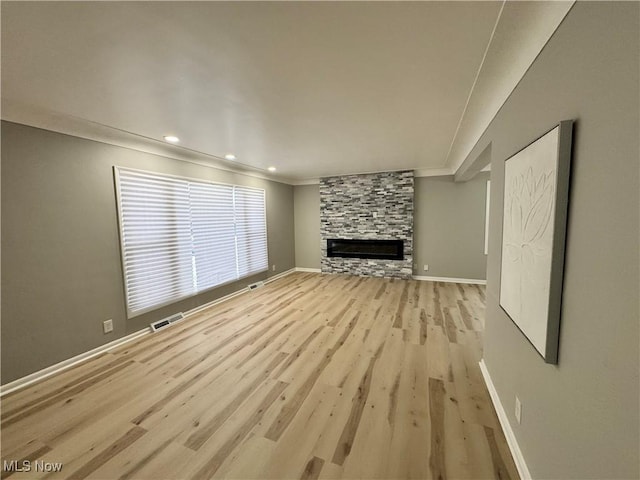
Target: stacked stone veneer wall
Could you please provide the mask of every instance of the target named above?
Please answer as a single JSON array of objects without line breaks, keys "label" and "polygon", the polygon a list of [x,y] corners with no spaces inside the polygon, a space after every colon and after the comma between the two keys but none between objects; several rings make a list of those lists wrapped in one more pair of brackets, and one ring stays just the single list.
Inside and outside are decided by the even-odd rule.
[{"label": "stacked stone veneer wall", "polygon": [[[412,273],[413,249],[414,171],[401,171],[372,174],[354,175],[322,178],[320,182],[321,258],[321,269],[323,273],[345,273],[364,276],[411,278]],[[348,239],[398,239],[404,241],[404,260],[362,259],[327,257],[327,242],[329,238]]]}]

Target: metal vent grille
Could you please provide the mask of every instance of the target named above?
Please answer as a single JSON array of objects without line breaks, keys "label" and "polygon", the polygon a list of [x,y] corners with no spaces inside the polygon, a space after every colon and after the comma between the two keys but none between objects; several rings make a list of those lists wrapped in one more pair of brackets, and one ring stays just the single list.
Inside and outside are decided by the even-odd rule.
[{"label": "metal vent grille", "polygon": [[178,313],[164,319],[151,323],[150,327],[153,332],[155,332],[181,320],[184,318],[184,314],[181,312]]},{"label": "metal vent grille", "polygon": [[249,290],[251,290],[259,288],[264,286],[264,282],[262,281],[261,281],[248,285]]}]

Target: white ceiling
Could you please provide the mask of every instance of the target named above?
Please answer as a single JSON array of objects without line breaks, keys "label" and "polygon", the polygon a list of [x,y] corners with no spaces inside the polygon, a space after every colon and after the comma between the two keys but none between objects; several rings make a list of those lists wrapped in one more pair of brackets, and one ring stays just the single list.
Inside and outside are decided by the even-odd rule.
[{"label": "white ceiling", "polygon": [[[461,164],[489,122],[571,6],[572,2],[229,2],[2,2],[2,118],[171,156],[266,175],[267,166],[277,166],[276,178],[293,183],[330,175],[415,168],[425,173],[451,173]],[[180,147],[163,144],[162,136],[173,133],[181,138]],[[227,152],[238,157],[233,164],[222,159]]]}]

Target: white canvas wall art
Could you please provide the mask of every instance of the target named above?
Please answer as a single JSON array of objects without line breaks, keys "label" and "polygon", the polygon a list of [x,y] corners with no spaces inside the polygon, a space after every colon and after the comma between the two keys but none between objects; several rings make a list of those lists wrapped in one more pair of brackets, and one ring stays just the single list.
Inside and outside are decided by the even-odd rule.
[{"label": "white canvas wall art", "polygon": [[[566,137],[563,142],[564,147],[560,149],[562,124],[555,128],[510,158],[505,162],[504,183],[503,227],[500,294],[500,305],[538,351],[549,363],[555,363],[557,352],[557,341],[559,318],[559,298],[561,294],[562,265],[553,265],[563,258],[564,241],[569,155],[566,151],[561,159],[558,151],[566,149]],[[558,221],[558,199],[563,213]],[[557,282],[558,272],[560,276],[559,291]],[[556,233],[556,228],[563,230]]]}]

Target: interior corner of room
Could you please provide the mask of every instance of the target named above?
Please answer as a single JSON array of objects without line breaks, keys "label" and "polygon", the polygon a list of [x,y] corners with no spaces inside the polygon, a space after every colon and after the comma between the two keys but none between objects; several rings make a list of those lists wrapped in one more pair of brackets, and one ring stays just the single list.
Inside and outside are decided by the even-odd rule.
[{"label": "interior corner of room", "polygon": [[[79,477],[182,475],[186,477],[323,478],[640,478],[639,296],[640,3],[612,2],[225,3],[199,2],[180,8],[170,2],[95,4],[8,2],[2,4],[1,240],[2,248],[2,460],[63,461]],[[550,355],[508,308],[503,287],[507,206],[517,188],[552,191],[558,206],[534,194],[521,230],[540,236],[524,223],[543,216],[554,244],[548,309],[558,309]],[[555,128],[566,128],[572,120],[566,173],[509,183],[505,165]],[[98,402],[111,377],[118,386],[149,385],[134,416],[124,392],[102,421],[73,413],[76,405]],[[522,240],[517,261],[549,254]],[[139,252],[154,242],[163,259]],[[536,297],[538,290],[523,282],[518,287]],[[161,320],[167,328],[148,328]]]}]

